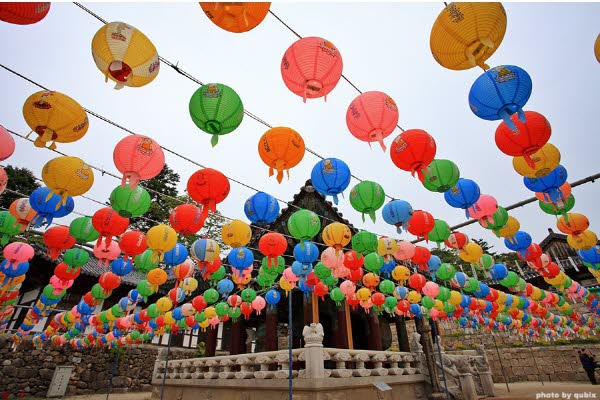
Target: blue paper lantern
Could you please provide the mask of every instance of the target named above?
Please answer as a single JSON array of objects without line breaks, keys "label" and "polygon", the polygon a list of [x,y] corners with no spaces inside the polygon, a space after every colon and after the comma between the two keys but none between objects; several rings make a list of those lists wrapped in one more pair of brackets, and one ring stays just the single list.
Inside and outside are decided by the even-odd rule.
[{"label": "blue paper lantern", "polygon": [[130,273],[133,269],[133,265],[130,260],[124,261],[123,257],[120,257],[111,262],[110,267],[112,272],[117,275],[120,276],[124,276]]},{"label": "blue paper lantern", "polygon": [[527,232],[521,231],[517,231],[513,237],[505,238],[504,242],[506,247],[513,251],[524,251],[530,246],[532,242],[532,238]]},{"label": "blue paper lantern", "polygon": [[556,202],[559,200],[566,200],[559,189],[566,181],[568,177],[567,170],[561,165],[559,165],[547,175],[539,178],[530,178],[524,177],[524,185],[530,190],[534,192],[541,192],[547,194],[550,198],[552,202]]},{"label": "blue paper lantern", "polygon": [[480,196],[480,189],[477,183],[472,180],[464,178],[460,178],[454,187],[444,193],[444,199],[451,207],[463,209],[467,209],[477,202]]},{"label": "blue paper lantern", "polygon": [[427,268],[428,272],[432,275],[433,280],[435,281],[435,274],[440,267],[442,263],[440,258],[439,257],[435,255],[431,255],[428,261],[427,262]]},{"label": "blue paper lantern", "polygon": [[234,287],[234,283],[229,279],[221,279],[217,284],[217,289],[220,294],[225,298],[226,297],[233,291]]},{"label": "blue paper lantern", "polygon": [[382,211],[382,215],[385,222],[389,224],[397,227],[397,232],[400,233],[402,232],[402,227],[406,226],[407,222],[411,219],[413,213],[413,209],[411,205],[407,201],[403,200],[394,200],[384,205]]},{"label": "blue paper lantern", "polygon": [[468,276],[462,272],[457,272],[454,276],[450,281],[453,287],[458,288],[462,288],[466,285],[468,278]]},{"label": "blue paper lantern", "polygon": [[71,213],[74,209],[75,205],[73,199],[68,196],[65,205],[59,205],[63,198],[53,193],[48,187],[41,187],[36,189],[30,194],[29,201],[32,208],[38,214],[31,220],[31,225],[35,227],[40,227],[46,221],[46,226],[50,226],[54,218],[61,218]]},{"label": "blue paper lantern", "polygon": [[280,293],[275,289],[271,289],[266,293],[265,298],[266,302],[272,307],[276,305],[280,301],[281,297]]},{"label": "blue paper lantern", "polygon": [[177,321],[181,320],[182,319],[186,317],[182,314],[182,311],[180,307],[176,307],[173,311],[172,313],[172,317]]},{"label": "blue paper lantern", "polygon": [[480,118],[492,121],[502,119],[511,130],[515,131],[517,129],[510,116],[517,112],[520,122],[526,123],[525,115],[522,109],[527,102],[532,92],[532,82],[528,73],[520,67],[509,65],[502,65],[488,70],[478,77],[471,87],[469,94],[469,104],[473,113]]},{"label": "blue paper lantern", "polygon": [[317,246],[311,242],[308,241],[299,243],[295,246],[293,251],[294,257],[298,262],[303,263],[313,263],[318,259],[319,255],[319,251]]},{"label": "blue paper lantern", "polygon": [[228,263],[234,268],[240,272],[249,267],[253,264],[254,260],[254,256],[252,252],[248,248],[244,247],[239,247],[231,250],[228,255]]},{"label": "blue paper lantern", "polygon": [[279,213],[280,209],[278,202],[275,197],[263,192],[258,192],[246,200],[244,207],[244,211],[248,219],[255,225],[265,225],[275,221]]},{"label": "blue paper lantern", "polygon": [[483,298],[487,297],[490,293],[490,289],[486,284],[479,282],[479,289],[473,293],[474,296],[479,298]]},{"label": "blue paper lantern", "polygon": [[383,266],[380,270],[380,273],[382,273],[389,278],[391,276],[391,272],[394,270],[397,265],[393,258],[388,261],[383,263],[385,264]]},{"label": "blue paper lantern", "polygon": [[394,295],[396,298],[400,300],[404,300],[408,297],[409,291],[405,286],[397,286],[394,290]]},{"label": "blue paper lantern", "polygon": [[302,263],[298,261],[294,261],[291,267],[292,271],[296,276],[303,277],[307,276],[313,269],[312,264],[308,263]]},{"label": "blue paper lantern", "polygon": [[24,262],[16,264],[16,263],[9,264],[9,260],[4,259],[0,265],[0,270],[5,276],[5,281],[11,278],[20,276],[26,274],[29,268],[29,262]]},{"label": "blue paper lantern", "polygon": [[311,174],[311,179],[313,187],[321,194],[325,197],[328,196],[333,196],[333,200],[335,204],[338,204],[338,194],[341,194],[349,185],[351,178],[351,173],[347,164],[341,160],[334,158],[328,158],[318,162],[313,168]]},{"label": "blue paper lantern", "polygon": [[498,264],[494,264],[490,269],[489,272],[492,278],[499,281],[506,278],[508,274],[508,270],[506,266],[505,265],[501,263],[496,263]]},{"label": "blue paper lantern", "polygon": [[172,267],[183,263],[187,258],[189,253],[186,247],[181,243],[177,242],[174,248],[169,251],[164,253],[164,257],[163,260],[165,264]]}]

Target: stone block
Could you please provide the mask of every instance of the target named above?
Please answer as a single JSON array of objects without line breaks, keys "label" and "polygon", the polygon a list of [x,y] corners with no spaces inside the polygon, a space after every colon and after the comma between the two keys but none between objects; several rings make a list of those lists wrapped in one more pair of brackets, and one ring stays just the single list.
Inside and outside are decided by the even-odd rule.
[{"label": "stone block", "polygon": [[66,391],[66,396],[72,396],[76,394],[77,392],[77,387],[74,385],[68,385]]},{"label": "stone block", "polygon": [[13,360],[12,365],[13,365],[18,368],[24,367],[25,365],[25,361],[21,358],[17,358]]},{"label": "stone block", "polygon": [[28,368],[19,368],[21,369],[17,369],[15,376],[18,378],[30,379],[37,376],[38,375],[37,370]]},{"label": "stone block", "polygon": [[16,367],[13,365],[7,365],[9,366],[4,366],[2,370],[3,374],[9,377],[14,376],[16,375],[16,371],[17,371]]}]

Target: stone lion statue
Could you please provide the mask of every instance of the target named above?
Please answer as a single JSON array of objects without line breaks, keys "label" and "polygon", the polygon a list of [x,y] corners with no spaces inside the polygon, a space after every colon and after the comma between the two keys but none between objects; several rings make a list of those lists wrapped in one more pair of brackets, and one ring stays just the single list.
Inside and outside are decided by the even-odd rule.
[{"label": "stone lion statue", "polygon": [[323,342],[324,334],[323,326],[319,323],[312,323],[304,327],[302,333],[306,344],[313,344],[317,343],[320,344]]}]

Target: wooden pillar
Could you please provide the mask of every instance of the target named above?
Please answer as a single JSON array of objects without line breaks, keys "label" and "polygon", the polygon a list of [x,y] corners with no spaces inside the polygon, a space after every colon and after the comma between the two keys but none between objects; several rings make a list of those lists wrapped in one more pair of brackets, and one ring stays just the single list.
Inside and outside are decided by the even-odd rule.
[{"label": "wooden pillar", "polygon": [[318,297],[316,293],[312,292],[311,300],[312,318],[312,323],[318,323],[320,322],[319,317],[319,301]]},{"label": "wooden pillar", "polygon": [[348,349],[354,349],[353,342],[353,332],[351,318],[351,312],[347,301],[344,301],[344,311],[346,323],[346,333],[347,339]]},{"label": "wooden pillar", "polygon": [[310,324],[312,320],[312,304],[311,297],[306,295],[302,294],[303,304],[303,313],[304,317],[303,322],[304,326],[310,325]]},{"label": "wooden pillar", "polygon": [[217,338],[218,331],[216,327],[210,327],[207,331],[205,346],[205,357],[214,357],[215,355],[216,350]]},{"label": "wooden pillar", "polygon": [[380,332],[379,319],[377,313],[371,310],[368,317],[369,325],[369,331],[368,344],[369,350],[381,351],[382,349],[381,333]]},{"label": "wooden pillar", "polygon": [[402,352],[410,352],[410,348],[409,344],[408,333],[406,327],[405,317],[396,315],[395,320],[399,349]]},{"label": "wooden pillar", "polygon": [[234,355],[246,352],[242,350],[246,347],[242,342],[242,330],[244,329],[242,320],[238,319],[236,322],[232,322],[231,326],[230,339],[230,355]]},{"label": "wooden pillar", "polygon": [[335,346],[338,348],[348,349],[348,340],[346,318],[346,311],[344,307],[337,310],[336,314],[337,318],[337,325],[336,323],[337,328],[334,333],[335,337]]},{"label": "wooden pillar", "polygon": [[265,322],[265,351],[277,351],[278,349],[277,319],[277,311],[275,307],[271,310],[269,306],[266,311]]}]

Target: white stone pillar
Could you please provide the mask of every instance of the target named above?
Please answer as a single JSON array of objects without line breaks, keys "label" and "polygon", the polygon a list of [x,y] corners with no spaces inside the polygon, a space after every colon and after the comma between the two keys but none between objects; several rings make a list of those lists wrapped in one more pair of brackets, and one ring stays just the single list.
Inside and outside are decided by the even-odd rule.
[{"label": "white stone pillar", "polygon": [[323,327],[319,322],[318,324],[312,323],[308,326],[304,326],[303,335],[306,350],[305,361],[305,376],[309,379],[318,379],[325,378],[323,344],[322,345],[324,334]]},{"label": "white stone pillar", "polygon": [[459,377],[461,390],[464,400],[478,400],[476,389],[473,377],[471,373],[459,373]]}]

